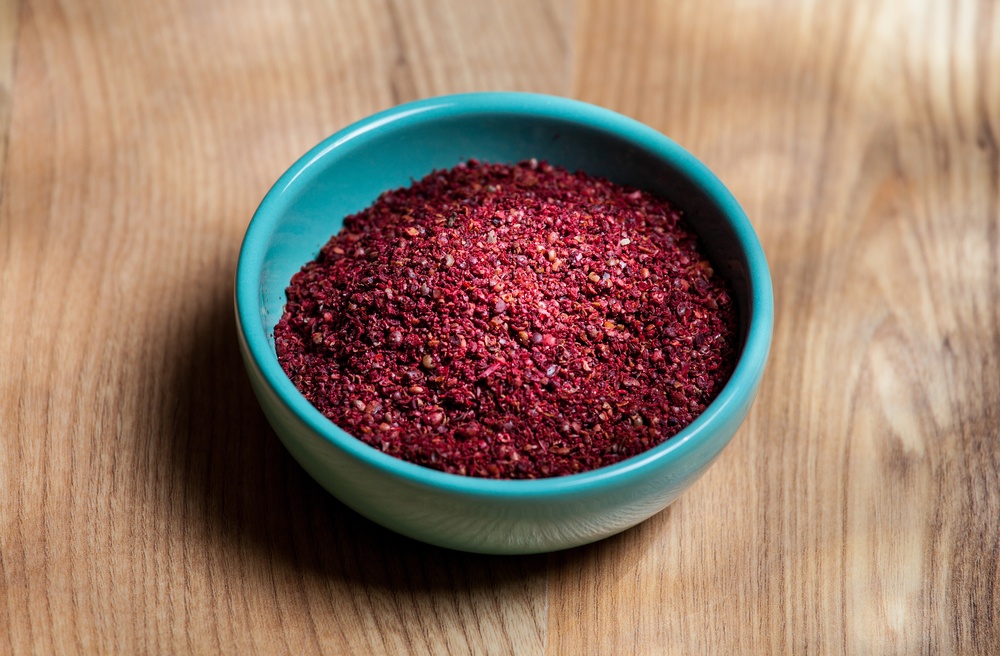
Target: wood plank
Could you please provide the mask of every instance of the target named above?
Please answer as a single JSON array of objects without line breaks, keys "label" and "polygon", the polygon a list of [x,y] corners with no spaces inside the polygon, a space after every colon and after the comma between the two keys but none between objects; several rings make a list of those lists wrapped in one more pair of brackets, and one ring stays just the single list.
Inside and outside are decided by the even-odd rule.
[{"label": "wood plank", "polygon": [[[1000,148],[1000,10],[985,2],[739,2],[562,0],[467,3],[460,0],[122,3],[109,0],[0,0],[0,653],[962,653],[992,653],[1000,643],[1000,451]],[[231,289],[239,241],[258,200],[287,165],[319,139],[363,115],[415,97],[485,89],[527,90],[574,96],[628,113],[672,136],[706,162],[743,202],[762,239],[774,276],[777,318],[772,358],[757,404],[733,444],[697,485],[662,515],[603,543],[549,556],[498,558],[457,554],[414,543],[359,519],[310,481],[267,428],[246,381],[234,342]]]},{"label": "wood plank", "polygon": [[[612,2],[584,2],[578,18],[574,94],[634,115],[678,139],[713,168],[743,202],[760,234],[774,273],[777,319],[770,371],[748,423],[711,472],[668,512],[624,537],[556,558],[550,585],[550,651],[554,653],[805,653],[987,653],[1000,644],[997,616],[1000,495],[996,449],[1000,376],[998,159],[997,12],[983,3],[774,3],[766,12],[751,3],[643,2],[629,16]],[[581,46],[589,42],[609,45],[601,51]]]},{"label": "wood plank", "polygon": [[[367,113],[419,96],[489,87],[550,90],[563,79],[566,60],[547,7],[430,2],[414,7],[384,3],[137,3],[31,0],[21,7],[7,169],[0,208],[4,243],[0,250],[0,500],[0,650],[16,653],[367,653],[540,653],[545,639],[545,560],[474,557],[426,547],[376,528],[329,497],[288,457],[256,407],[236,351],[231,288],[239,241],[256,204],[282,170],[317,140]],[[6,22],[0,44],[12,43]]]}]

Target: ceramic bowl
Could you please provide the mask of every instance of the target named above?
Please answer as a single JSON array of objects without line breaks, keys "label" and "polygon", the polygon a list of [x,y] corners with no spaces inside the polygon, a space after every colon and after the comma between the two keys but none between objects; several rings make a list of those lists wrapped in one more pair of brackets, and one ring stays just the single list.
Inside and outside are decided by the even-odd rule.
[{"label": "ceramic bowl", "polygon": [[[596,541],[634,526],[665,508],[702,475],[732,438],[756,397],[770,346],[773,318],[771,282],[765,256],[748,219],[732,195],[704,165],[661,133],[609,110],[564,98],[518,93],[481,93],[434,98],[395,107],[363,120],[329,137],[299,159],[277,182],[262,201],[248,228],[239,258],[235,294],[239,344],[254,391],[275,432],[306,471],[346,505],[387,528],[428,543],[471,552],[513,554],[553,551]],[[367,207],[383,191],[404,186],[435,169],[449,168],[466,159],[512,163],[532,157],[655,192],[680,209],[702,240],[716,268],[731,281],[739,303],[742,347],[736,370],[715,401],[688,427],[661,445],[625,461],[590,472],[540,480],[488,480],[443,473],[390,457],[348,435],[312,407],[287,378],[276,357],[272,330],[282,314],[289,279],[340,229],[343,217]]]}]

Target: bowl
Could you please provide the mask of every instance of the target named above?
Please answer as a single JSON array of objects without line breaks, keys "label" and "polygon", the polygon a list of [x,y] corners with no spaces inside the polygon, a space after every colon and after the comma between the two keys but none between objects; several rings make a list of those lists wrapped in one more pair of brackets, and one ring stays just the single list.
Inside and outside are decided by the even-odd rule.
[{"label": "bowl", "polygon": [[[310,475],[350,508],[389,529],[424,542],[464,551],[497,554],[523,554],[558,550],[593,542],[627,529],[658,513],[692,485],[721,453],[743,421],[758,391],[770,347],[773,319],[771,280],[762,248],[743,210],[722,183],[699,161],[661,133],[609,110],[565,98],[523,93],[478,93],[433,98],[398,106],[355,123],[321,142],[295,163],[267,193],[249,224],[239,257],[235,293],[238,339],[250,381],[265,415],[288,450]],[[299,393],[277,362],[272,332],[282,313],[288,281],[341,227],[343,217],[366,208],[384,191],[406,185],[434,170],[450,168],[466,159],[512,163],[533,158],[651,191],[670,201],[699,235],[715,267],[732,283],[739,309],[741,350],[734,372],[720,394],[694,422],[662,444],[622,462],[585,473],[537,480],[490,480],[445,473],[395,459],[357,440],[328,420]]]}]

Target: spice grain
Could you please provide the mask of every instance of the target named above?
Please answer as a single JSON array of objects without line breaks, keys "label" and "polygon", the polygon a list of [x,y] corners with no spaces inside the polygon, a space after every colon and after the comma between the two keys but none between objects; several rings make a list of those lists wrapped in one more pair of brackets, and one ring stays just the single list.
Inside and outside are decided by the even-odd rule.
[{"label": "spice grain", "polygon": [[306,398],[326,416],[365,443],[396,457],[447,472],[490,478],[538,478],[571,474],[613,464],[659,444],[689,424],[714,399],[732,372],[736,357],[736,307],[725,281],[716,273],[678,211],[652,194],[531,160],[513,166],[469,161],[446,171],[436,171],[407,188],[388,191],[366,210],[345,219],[343,229],[291,280],[284,314],[274,331],[279,363]]}]

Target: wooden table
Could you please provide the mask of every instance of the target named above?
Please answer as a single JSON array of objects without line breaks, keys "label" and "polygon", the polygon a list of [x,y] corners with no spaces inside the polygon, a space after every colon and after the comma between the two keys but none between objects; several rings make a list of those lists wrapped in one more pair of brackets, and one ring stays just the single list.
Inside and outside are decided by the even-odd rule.
[{"label": "wooden table", "polygon": [[[1000,632],[1000,7],[989,1],[558,1],[375,0],[371,2],[0,0],[0,653],[516,653],[520,654],[999,653]],[[576,97],[621,111],[671,135],[714,169],[745,206],[762,239],[774,275],[776,322],[771,362],[757,403],[735,440],[708,474],[668,510],[625,534],[569,552],[522,558],[472,556],[424,546],[372,525],[327,495],[288,456],[256,406],[237,353],[231,284],[241,237],[257,203],[283,170],[320,138],[374,111],[421,96],[484,89],[530,90]]]}]

